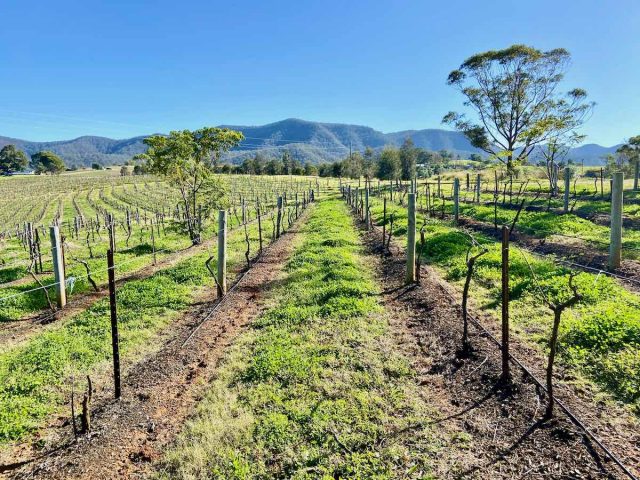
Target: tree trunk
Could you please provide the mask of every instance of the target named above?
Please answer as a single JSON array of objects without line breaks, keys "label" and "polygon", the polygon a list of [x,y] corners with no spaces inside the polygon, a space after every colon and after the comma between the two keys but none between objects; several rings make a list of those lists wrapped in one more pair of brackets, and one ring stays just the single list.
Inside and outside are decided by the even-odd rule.
[{"label": "tree trunk", "polygon": [[550,418],[553,416],[553,412],[555,401],[553,389],[553,370],[557,347],[558,334],[562,310],[558,308],[554,308],[554,320],[552,334],[550,344],[550,350],[546,372],[546,379],[548,400],[545,417]]},{"label": "tree trunk", "polygon": [[473,269],[475,259],[471,258],[467,264],[467,273],[463,290],[462,304],[463,322],[463,327],[462,346],[463,352],[467,352],[469,350],[468,331],[468,311],[467,304],[468,296]]}]

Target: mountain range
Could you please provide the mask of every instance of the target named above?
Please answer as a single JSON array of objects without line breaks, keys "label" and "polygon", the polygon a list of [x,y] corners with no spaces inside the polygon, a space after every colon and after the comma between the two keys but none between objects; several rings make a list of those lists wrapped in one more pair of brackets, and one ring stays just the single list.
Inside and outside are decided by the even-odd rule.
[{"label": "mountain range", "polygon": [[[433,151],[446,150],[464,158],[472,153],[484,153],[472,146],[460,132],[437,129],[409,130],[390,133],[384,133],[366,126],[315,122],[296,119],[288,119],[261,126],[222,125],[243,132],[245,139],[240,146],[227,154],[227,159],[233,163],[239,163],[244,159],[259,153],[266,157],[280,156],[287,149],[293,157],[305,162],[319,163],[344,158],[351,151],[362,151],[368,146],[378,150],[388,144],[398,146],[407,138],[411,138],[416,146]],[[95,136],[84,136],[71,140],[44,142],[35,142],[0,136],[0,148],[7,144],[13,144],[30,155],[41,150],[51,150],[62,157],[68,165],[89,166],[94,162],[105,165],[122,164],[134,155],[145,151],[144,136],[118,140]],[[595,144],[585,144],[571,150],[568,157],[578,161],[584,160],[584,165],[598,165],[603,163],[602,156],[615,151],[618,146],[606,147]]]}]

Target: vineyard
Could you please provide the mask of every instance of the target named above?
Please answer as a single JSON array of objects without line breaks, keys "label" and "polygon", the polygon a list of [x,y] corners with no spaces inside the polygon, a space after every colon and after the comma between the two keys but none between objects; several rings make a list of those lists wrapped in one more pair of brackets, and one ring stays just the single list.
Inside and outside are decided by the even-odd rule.
[{"label": "vineyard", "polygon": [[[0,179],[0,473],[15,478],[563,478],[636,478],[640,471],[640,198],[632,185],[600,175],[563,177],[556,193],[535,176],[516,179],[493,172],[448,172],[425,179],[400,181],[292,176],[218,175],[217,208],[202,198],[195,199],[192,219],[178,190],[160,177],[101,172]],[[190,235],[195,223],[200,236]]]}]

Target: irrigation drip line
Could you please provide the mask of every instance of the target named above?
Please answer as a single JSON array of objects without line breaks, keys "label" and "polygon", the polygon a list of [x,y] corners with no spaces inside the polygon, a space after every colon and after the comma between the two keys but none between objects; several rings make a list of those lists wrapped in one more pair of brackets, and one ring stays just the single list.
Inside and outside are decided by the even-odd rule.
[{"label": "irrigation drip line", "polygon": [[[65,282],[81,280],[95,274],[109,271],[111,269],[107,268],[93,271],[89,274],[69,276],[62,281],[54,282],[39,287],[16,293],[16,294],[0,297],[0,303],[9,299],[28,294],[36,291],[50,288],[59,284],[63,281]],[[127,261],[119,263],[113,267],[114,269],[133,262],[147,255],[153,255],[153,252],[149,252],[135,257]],[[173,250],[164,249],[160,250],[156,250],[155,254],[165,252],[171,253]],[[13,288],[9,286],[4,288]],[[180,250],[175,253],[182,251]]]},{"label": "irrigation drip line", "polygon": [[[189,335],[181,345],[181,349],[186,345],[206,321],[213,315],[229,296],[229,294],[233,292],[245,277],[260,260],[264,255],[267,249],[265,249],[257,255],[252,262],[251,267],[245,269],[235,282],[219,300],[216,304],[198,324],[197,324]],[[287,234],[287,231],[283,232]]]},{"label": "irrigation drip line", "polygon": [[[611,452],[593,432],[558,398],[554,396],[554,401],[573,423],[587,434],[624,473],[632,480],[638,480],[635,476],[616,455]],[[524,373],[532,379],[536,385],[544,391],[548,395],[546,387],[534,374],[531,370],[509,351],[509,359],[520,368],[522,369]],[[502,350],[502,343],[472,315],[468,314],[469,320],[488,337],[493,341],[500,350]],[[453,303],[457,302],[454,296],[443,286],[440,286]]]},{"label": "irrigation drip line", "polygon": [[[54,282],[49,284],[3,297],[0,297],[0,303],[13,298],[35,292],[36,291],[50,288],[61,283],[62,282]],[[111,269],[107,268],[93,271],[91,273],[78,276],[69,276],[63,280],[67,283],[71,278],[74,281],[81,280],[98,273],[108,272]],[[125,265],[133,262],[145,256],[154,254],[154,252],[149,252],[136,256],[129,260],[117,264],[113,266],[114,270]],[[186,247],[188,248],[173,251],[168,249],[155,250],[156,254],[164,252],[167,253],[179,253],[187,250],[191,247]],[[242,223],[229,230],[229,233],[237,231],[246,225]],[[261,218],[273,212],[276,209],[272,209],[261,215]],[[256,218],[245,224],[249,225],[256,222],[258,218]],[[212,239],[217,238],[217,232]],[[12,287],[3,287],[7,289]]]},{"label": "irrigation drip line", "polygon": [[[541,228],[537,229],[520,225],[516,225],[515,230],[534,235],[541,233],[549,234],[551,236],[557,236],[581,241],[587,243],[598,244],[602,246],[608,247],[609,243],[605,240],[599,239],[591,239],[575,235],[571,235]],[[623,241],[622,251],[640,251],[640,247],[625,246]],[[460,215],[460,218],[464,218],[489,225],[489,223],[475,218],[471,216]],[[424,208],[418,206],[418,211],[429,214],[430,212]],[[463,203],[473,203],[471,200]],[[445,199],[452,201],[451,197]],[[395,206],[402,207],[400,206],[394,202]],[[438,209],[435,205],[434,208]],[[444,197],[439,197],[444,199]]]},{"label": "irrigation drip line", "polygon": [[530,250],[517,247],[519,250],[524,251],[545,260],[548,260],[568,266],[579,268],[599,274],[604,274],[608,276],[616,278],[620,280],[630,282],[640,286],[640,281],[634,278],[618,274],[605,270],[571,261],[555,258],[549,258],[550,256]]},{"label": "irrigation drip line", "polygon": [[[558,398],[554,398],[555,402],[571,421],[596,443],[609,458],[628,476],[630,480],[639,480],[634,475],[615,454],[611,452],[593,432],[589,429],[587,425],[583,422]],[[534,374],[529,368],[509,351],[509,360],[523,370],[524,373],[531,378],[538,387],[548,394],[546,387]],[[503,349],[500,341],[472,315],[468,313],[468,317],[475,326],[496,344],[499,349]],[[440,287],[453,303],[457,306],[457,300],[449,290],[444,285],[439,284]],[[374,228],[381,229],[374,225]]]}]

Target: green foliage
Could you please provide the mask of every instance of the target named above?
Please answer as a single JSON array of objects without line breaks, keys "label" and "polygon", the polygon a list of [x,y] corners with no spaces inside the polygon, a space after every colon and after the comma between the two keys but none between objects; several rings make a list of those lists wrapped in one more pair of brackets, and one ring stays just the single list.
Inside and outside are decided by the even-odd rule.
[{"label": "green foliage", "polygon": [[4,146],[0,151],[0,175],[5,175],[23,170],[27,167],[28,161],[26,154],[22,151],[17,149],[14,145],[9,144]]},{"label": "green foliage", "polygon": [[448,83],[458,89],[466,98],[465,105],[471,107],[478,118],[478,123],[468,120],[463,113],[449,112],[442,120],[465,134],[473,146],[481,149],[503,162],[509,171],[527,159],[534,148],[552,138],[563,137],[583,124],[594,105],[586,102],[586,92],[581,89],[574,89],[563,95],[556,93],[570,60],[570,55],[565,49],[555,49],[545,52],[523,45],[513,45],[505,49],[488,51],[474,55],[463,62],[459,69],[453,71],[449,74]]},{"label": "green foliage", "polygon": [[63,160],[56,154],[50,151],[41,151],[31,155],[31,166],[37,174],[47,173],[52,174],[59,174],[65,170],[65,165]]},{"label": "green foliage", "polygon": [[276,305],[262,316],[253,330],[236,344],[198,411],[162,464],[162,478],[290,478],[294,479],[331,478],[358,479],[429,478],[429,453],[436,448],[429,430],[421,424],[431,415],[416,390],[414,373],[393,342],[389,342],[386,322],[380,315],[370,270],[359,256],[359,240],[344,205],[336,200],[320,202],[303,230],[304,240],[287,264],[287,276],[276,292]]},{"label": "green foliage", "polygon": [[[564,362],[578,368],[616,398],[631,404],[640,412],[640,373],[637,368],[640,355],[640,298],[620,285],[612,277],[582,272],[573,281],[584,300],[564,313],[561,325],[558,352]],[[511,318],[518,327],[526,331],[529,338],[547,348],[552,317],[551,311],[542,303],[541,288],[547,300],[557,304],[572,296],[568,284],[570,270],[553,262],[525,253],[512,243],[510,258]],[[453,282],[462,282],[466,273],[465,259],[468,246],[467,236],[450,223],[428,218],[425,228],[425,244],[422,254],[425,261],[443,269],[447,279]],[[501,245],[491,238],[477,233],[473,237],[490,251],[478,260],[475,267],[471,295],[480,307],[490,313],[499,314],[501,291]],[[599,228],[592,223],[571,215],[537,214],[523,211],[521,223],[544,235],[551,225],[557,231],[590,234],[597,238]],[[388,209],[388,214],[395,210],[394,236],[405,236],[407,218],[405,209],[392,205]],[[382,224],[382,201],[373,197],[370,201],[374,221]],[[485,215],[493,220],[493,207],[472,206],[464,214]],[[500,217],[499,222],[504,223],[508,219]],[[531,268],[538,282],[533,281]]]},{"label": "green foliage", "polygon": [[413,141],[409,138],[406,138],[402,145],[399,152],[401,167],[401,176],[402,180],[412,180],[416,174],[416,170],[417,150],[414,145]]},{"label": "green foliage", "polygon": [[223,153],[235,146],[244,138],[242,133],[224,128],[206,127],[195,131],[184,130],[171,132],[168,136],[158,135],[145,138],[144,143],[149,147],[146,153],[136,156],[136,160],[145,159],[148,170],[165,178],[180,191],[186,216],[186,227],[192,241],[198,244],[201,240],[202,226],[198,220],[198,208],[204,208],[205,217],[213,210],[220,208],[225,205],[226,191],[223,181],[213,175],[214,169]]},{"label": "green foliage", "polygon": [[382,179],[391,180],[398,179],[401,174],[401,165],[399,152],[396,148],[390,147],[385,147],[380,154],[378,165],[378,178]]},{"label": "green foliage", "polygon": [[[108,299],[102,299],[55,328],[39,332],[24,342],[0,352],[0,444],[19,439],[41,427],[48,415],[56,412],[68,402],[67,394],[71,376],[81,377],[109,364],[111,357],[110,312]],[[180,261],[173,266],[160,270],[148,278],[124,282],[117,290],[119,332],[123,359],[129,359],[148,347],[150,340],[191,304],[203,287],[212,288],[214,283],[204,261],[209,257],[209,252],[200,252]],[[244,262],[244,230],[229,232],[228,243],[229,252],[228,266],[231,271],[237,265]],[[254,222],[249,229],[251,241],[255,249],[257,226]]]}]

